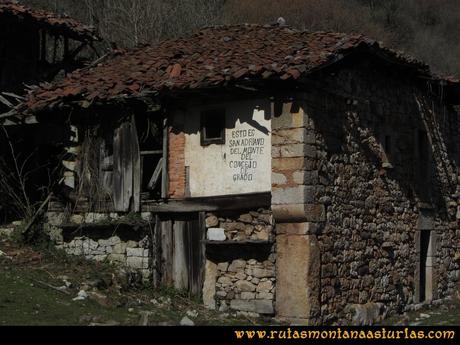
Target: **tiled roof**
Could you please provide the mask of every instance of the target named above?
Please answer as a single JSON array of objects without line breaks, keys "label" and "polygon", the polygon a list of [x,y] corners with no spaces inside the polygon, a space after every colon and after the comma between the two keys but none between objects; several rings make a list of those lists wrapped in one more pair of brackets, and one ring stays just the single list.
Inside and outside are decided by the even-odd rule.
[{"label": "tiled roof", "polygon": [[85,41],[91,41],[99,39],[93,27],[86,26],[71,18],[42,10],[34,10],[15,2],[8,0],[0,0],[0,18],[7,16],[15,17],[16,19],[25,21],[34,22],[38,25],[48,29],[67,36],[76,40]]},{"label": "tiled roof", "polygon": [[62,82],[38,90],[30,95],[27,104],[28,112],[35,112],[45,108],[64,104],[71,101],[89,104],[94,101],[108,101],[118,97],[135,96],[145,91],[164,92],[216,87],[253,80],[296,80],[316,70],[339,60],[348,54],[362,48],[373,52],[391,61],[412,68],[424,76],[429,75],[429,67],[422,63],[380,46],[378,43],[363,36],[338,33],[297,31],[283,26],[240,25],[206,28],[190,37],[165,41],[154,47],[149,46],[125,52],[114,52],[110,58],[94,67],[75,71]]}]

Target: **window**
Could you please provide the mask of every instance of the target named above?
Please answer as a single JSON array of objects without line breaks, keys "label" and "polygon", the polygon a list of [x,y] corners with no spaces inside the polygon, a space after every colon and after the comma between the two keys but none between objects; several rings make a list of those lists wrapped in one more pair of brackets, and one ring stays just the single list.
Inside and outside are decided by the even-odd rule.
[{"label": "window", "polygon": [[382,167],[385,168],[393,168],[392,162],[393,158],[393,154],[394,152],[392,136],[387,134],[383,136],[382,141],[383,154],[382,157]]},{"label": "window", "polygon": [[225,144],[225,111],[221,109],[217,109],[213,110],[202,112],[201,117],[201,145],[205,146],[213,144]]}]

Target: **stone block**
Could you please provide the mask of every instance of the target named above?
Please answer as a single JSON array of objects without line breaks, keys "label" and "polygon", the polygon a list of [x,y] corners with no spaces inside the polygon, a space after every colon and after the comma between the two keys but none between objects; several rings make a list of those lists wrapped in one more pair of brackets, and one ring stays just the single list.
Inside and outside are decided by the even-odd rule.
[{"label": "stone block", "polygon": [[63,224],[65,221],[65,214],[61,212],[48,212],[47,215],[47,222],[51,225],[55,226],[59,226]]},{"label": "stone block", "polygon": [[94,258],[94,260],[98,262],[102,262],[106,260],[107,259],[107,255],[103,254],[98,254],[100,255],[95,255]]},{"label": "stone block", "polygon": [[211,241],[224,241],[226,240],[225,229],[221,228],[209,228],[207,232],[207,239]]},{"label": "stone block", "polygon": [[122,254],[110,254],[109,256],[108,254],[108,259],[110,262],[121,263],[126,263],[126,256]]},{"label": "stone block", "polygon": [[127,257],[143,257],[144,255],[144,249],[142,248],[128,248],[127,247],[126,252]]},{"label": "stone block", "polygon": [[301,170],[305,168],[306,164],[306,159],[303,157],[293,157],[291,158],[273,158],[272,161],[272,171],[277,172],[291,170]]},{"label": "stone block", "polygon": [[265,315],[272,315],[275,313],[273,303],[271,300],[261,299],[259,300],[255,300],[254,303],[254,312]]},{"label": "stone block", "polygon": [[220,276],[217,281],[219,284],[224,285],[231,285],[232,283],[232,279],[227,276]]},{"label": "stone block", "polygon": [[274,269],[266,268],[253,267],[248,269],[246,273],[251,276],[257,278],[270,278],[275,276],[275,271]]},{"label": "stone block", "polygon": [[219,225],[219,221],[217,217],[215,216],[210,216],[206,218],[206,227],[209,228],[214,228],[218,226]]},{"label": "stone block", "polygon": [[256,299],[268,300],[272,300],[271,301],[274,299],[274,295],[273,293],[265,292],[260,292],[262,293],[257,293]]},{"label": "stone block", "polygon": [[251,300],[255,299],[255,293],[253,292],[242,292],[241,295],[241,299],[246,300]]},{"label": "stone block", "polygon": [[292,144],[284,145],[279,147],[280,151],[280,157],[287,157],[285,158],[292,157],[304,157],[305,155],[305,144],[301,143],[299,144]]},{"label": "stone block", "polygon": [[292,174],[294,183],[301,185],[315,185],[319,183],[318,171],[313,171],[299,170],[301,171],[296,171]]},{"label": "stone block", "polygon": [[126,251],[127,247],[126,243],[118,243],[113,246],[113,253],[116,254],[126,254]]},{"label": "stone block", "polygon": [[135,241],[129,241],[126,244],[128,249],[129,248],[135,248],[139,247],[139,243]]},{"label": "stone block", "polygon": [[141,215],[141,219],[147,222],[150,222],[153,218],[153,217],[151,212],[142,212]]},{"label": "stone block", "polygon": [[270,235],[268,230],[269,229],[265,228],[263,230],[256,232],[257,240],[264,241],[268,241],[270,239]]},{"label": "stone block", "polygon": [[72,215],[70,218],[70,223],[77,224],[82,224],[84,221],[84,217],[81,215]]},{"label": "stone block", "polygon": [[303,106],[299,104],[285,103],[283,107],[282,115],[273,117],[272,122],[272,128],[279,130],[280,129],[288,129],[295,128],[306,127],[310,125],[310,119],[308,115],[304,110]]},{"label": "stone block", "polygon": [[280,317],[295,318],[309,318],[319,311],[320,275],[320,250],[319,245],[315,236],[299,235],[295,236],[287,235],[277,235],[277,255],[276,306],[277,313]]},{"label": "stone block", "polygon": [[297,185],[299,186],[291,187],[280,188],[274,187],[272,189],[272,204],[278,205],[281,204],[310,204],[314,202],[317,189],[313,186]]},{"label": "stone block", "polygon": [[252,292],[256,291],[256,286],[250,282],[245,280],[240,280],[235,283],[235,287],[242,292]]},{"label": "stone block", "polygon": [[110,244],[108,240],[100,239],[96,242],[98,242],[99,246],[105,247],[106,246],[110,246]]},{"label": "stone block", "polygon": [[148,259],[147,259],[140,257],[128,257],[127,260],[127,266],[128,266],[135,269],[144,269],[148,268]]},{"label": "stone block", "polygon": [[222,272],[227,272],[229,265],[229,263],[227,262],[223,262],[225,263],[220,263],[217,265],[217,269]]},{"label": "stone block", "polygon": [[261,282],[259,283],[256,290],[258,292],[270,292],[273,288],[273,284],[272,282],[268,280],[269,281]]},{"label": "stone block", "polygon": [[300,143],[304,143],[307,136],[307,129],[303,128],[294,128],[290,129],[274,129],[272,133],[272,145],[278,146],[279,145],[295,144]]},{"label": "stone block", "polygon": [[231,272],[238,272],[244,270],[244,269],[246,265],[246,261],[244,260],[234,260],[230,265],[228,268],[228,271]]},{"label": "stone block", "polygon": [[243,214],[237,219],[241,222],[246,223],[252,223],[253,219],[254,218],[250,215],[252,214]]},{"label": "stone block", "polygon": [[235,299],[230,302],[230,308],[234,310],[241,311],[255,312],[255,305],[254,300],[247,300]]},{"label": "stone block", "polygon": [[215,299],[216,289],[216,284],[217,274],[218,268],[216,264],[211,261],[207,260],[205,266],[204,282],[202,291],[203,299],[204,306],[209,309],[214,310],[216,309],[216,303]]},{"label": "stone block", "polygon": [[290,235],[310,235],[315,234],[317,233],[319,229],[318,224],[309,222],[305,222],[303,223],[280,223],[276,224],[276,233],[279,235],[285,234]]},{"label": "stone block", "polygon": [[320,204],[273,204],[272,207],[273,214],[277,222],[322,222],[326,220],[326,214],[324,205]]},{"label": "stone block", "polygon": [[108,239],[108,243],[109,245],[113,245],[113,246],[118,244],[121,243],[121,239],[117,236],[113,236],[115,237],[112,237]]}]

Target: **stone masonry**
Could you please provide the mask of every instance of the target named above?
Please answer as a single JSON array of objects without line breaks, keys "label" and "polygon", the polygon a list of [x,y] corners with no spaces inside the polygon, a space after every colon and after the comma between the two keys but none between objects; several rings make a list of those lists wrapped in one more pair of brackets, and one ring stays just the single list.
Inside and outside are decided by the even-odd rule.
[{"label": "stone masonry", "polygon": [[260,209],[256,211],[251,211],[241,214],[222,214],[216,215],[212,213],[208,213],[206,219],[206,227],[209,233],[209,229],[221,229],[225,236],[225,241],[243,241],[247,240],[262,241],[273,241],[274,239],[273,232],[274,222],[271,210]]},{"label": "stone masonry", "polygon": [[[453,110],[433,100],[426,87],[377,67],[364,60],[360,68],[344,68],[336,73],[318,75],[305,92],[284,105],[272,122],[273,140],[272,208],[276,223],[277,261],[276,312],[281,319],[324,324],[348,324],[358,322],[360,310],[372,310],[376,320],[366,320],[369,324],[385,315],[410,309],[417,303],[445,298],[452,292],[460,273],[458,260],[460,245],[458,225],[459,179],[456,165],[458,161],[459,125]],[[425,274],[426,286],[432,286],[432,291],[426,291],[423,299],[420,268],[426,258],[422,252],[422,235],[427,231],[432,255],[429,265],[433,275]]]},{"label": "stone masonry", "polygon": [[260,209],[256,211],[249,211],[245,213],[208,213],[206,219],[206,225],[208,232],[218,229],[225,235],[220,238],[222,244],[217,245],[217,255],[213,255],[211,245],[207,246],[207,257],[203,295],[204,304],[209,308],[227,312],[252,316],[265,315],[273,315],[276,286],[276,274],[275,270],[276,256],[275,246],[273,244],[274,237],[273,230],[273,218],[270,210]]},{"label": "stone masonry", "polygon": [[[117,224],[120,220],[120,215],[116,213],[107,214],[101,213],[87,213],[84,215],[72,215],[69,219],[62,213],[49,212],[47,216],[48,221],[45,225],[45,230],[56,244],[56,248],[65,251],[68,255],[82,256],[89,260],[94,260],[100,262],[107,262],[139,274],[144,282],[151,280],[151,272],[152,260],[150,240],[147,234],[137,234],[133,231],[131,236],[122,240],[115,229]],[[108,234],[104,235],[99,233],[96,235],[92,235],[90,230],[80,235],[69,235],[63,232],[63,227],[71,225],[80,226],[82,230],[85,227],[97,227],[98,225],[111,224],[111,222],[113,226]],[[145,220],[150,219],[150,214],[143,214]]]}]

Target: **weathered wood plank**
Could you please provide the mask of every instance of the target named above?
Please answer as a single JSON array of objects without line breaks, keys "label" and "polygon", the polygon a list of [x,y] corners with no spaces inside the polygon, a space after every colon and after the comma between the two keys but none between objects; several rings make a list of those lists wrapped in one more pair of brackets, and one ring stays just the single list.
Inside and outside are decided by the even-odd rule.
[{"label": "weathered wood plank", "polygon": [[169,174],[168,173],[168,152],[169,152],[168,148],[169,142],[168,137],[169,133],[168,122],[166,118],[164,119],[163,128],[163,159],[162,176],[161,198],[165,199],[167,198],[169,193],[168,188],[169,179],[168,178]]},{"label": "weathered wood plank", "polygon": [[161,158],[158,163],[153,175],[148,184],[148,189],[150,190],[154,190],[157,184],[163,168],[163,159],[165,158]]},{"label": "weathered wood plank", "polygon": [[123,197],[124,193],[123,176],[123,164],[122,160],[123,154],[122,137],[123,127],[121,126],[114,130],[113,147],[113,151],[114,155],[113,160],[113,195],[115,210],[122,212],[126,211],[124,207]]},{"label": "weathered wood plank", "polygon": [[268,207],[271,205],[271,195],[270,191],[265,193],[257,193],[234,195],[209,197],[205,197],[173,200],[171,199],[164,202],[148,201],[142,201],[142,211],[146,212],[169,213],[167,212],[176,213],[207,212],[212,211],[226,210],[249,209]]},{"label": "weathered wood plank", "polygon": [[123,206],[125,211],[130,211],[131,199],[133,195],[133,153],[132,151],[133,147],[131,142],[132,138],[132,123],[130,122],[124,124],[123,127],[122,145],[123,147],[122,168],[123,174],[122,172],[123,180],[122,179],[123,187]]},{"label": "weathered wood plank", "polygon": [[174,287],[178,290],[188,290],[189,286],[189,265],[187,265],[188,249],[185,236],[187,229],[187,222],[183,221],[175,220],[173,226],[173,238],[174,242],[173,249],[174,247],[173,260],[173,275]]},{"label": "weathered wood plank", "polygon": [[164,286],[173,286],[174,282],[173,277],[173,247],[174,245],[173,240],[173,236],[172,221],[161,221],[161,284]]},{"label": "weathered wood plank", "polygon": [[140,212],[141,178],[141,166],[140,149],[138,137],[138,133],[136,128],[136,124],[134,114],[132,117],[131,136],[130,141],[131,139],[132,167],[132,172],[133,176],[132,181],[133,185],[132,187],[133,209],[132,211],[136,212]]}]

